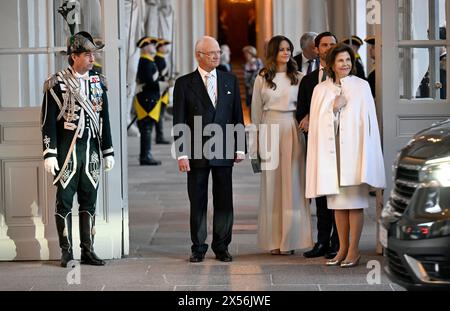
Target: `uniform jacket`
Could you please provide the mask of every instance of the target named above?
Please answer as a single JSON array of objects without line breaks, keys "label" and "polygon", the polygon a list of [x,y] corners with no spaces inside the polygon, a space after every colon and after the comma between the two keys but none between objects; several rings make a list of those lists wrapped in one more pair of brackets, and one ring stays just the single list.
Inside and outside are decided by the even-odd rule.
[{"label": "uniform jacket", "polygon": [[339,93],[339,88],[335,86],[333,80],[329,79],[317,85],[314,90],[311,104],[306,175],[306,197],[312,198],[324,195],[339,194],[339,186],[350,186],[364,183],[377,188],[385,188],[385,173],[378,126],[373,99],[368,82],[355,76],[349,76],[341,80],[342,88],[342,93],[347,103],[340,113],[339,131],[340,157],[340,185],[338,179],[334,124],[333,101]]},{"label": "uniform jacket", "polygon": [[[235,132],[233,136],[226,134],[226,125],[229,124],[234,126],[239,125],[244,126],[239,87],[237,78],[232,74],[216,70],[217,76],[217,100],[216,107],[214,107],[209,97],[204,83],[198,70],[177,79],[174,90],[173,119],[173,123],[174,127],[179,124],[186,124],[190,129],[191,135],[189,144],[189,138],[185,133],[175,134],[175,141],[182,141],[182,146],[176,152],[178,157],[184,155],[188,155],[190,159],[190,167],[224,166],[232,166],[235,159],[227,159],[226,151],[232,158],[237,150],[245,152],[245,137],[242,145],[237,145],[238,140]],[[195,135],[195,131],[203,131],[206,126],[212,124],[218,124],[222,130],[224,137],[216,137],[222,144],[222,155],[220,159],[217,157],[207,159],[201,150],[193,149],[196,143],[195,139],[201,137],[201,141],[197,140],[197,144],[203,149],[204,144],[211,139],[211,136],[201,136]],[[200,127],[194,128],[194,117],[201,117]],[[200,159],[194,159],[195,153],[201,153]]]},{"label": "uniform jacket", "polygon": [[[50,157],[57,157],[60,170],[59,174],[55,177],[54,184],[58,181],[65,169],[77,140],[88,134],[94,139],[98,150],[102,151],[103,157],[114,155],[110,127],[108,108],[107,89],[104,76],[100,75],[93,71],[89,71],[89,81],[88,83],[89,95],[88,99],[80,97],[78,89],[80,86],[77,78],[73,76],[71,67],[50,77],[44,84],[44,97],[42,106],[41,117],[43,144],[43,155],[44,159]],[[90,128],[90,131],[85,131],[86,127]]]},{"label": "uniform jacket", "polygon": [[158,68],[153,58],[150,55],[144,54],[140,56],[136,80],[137,84],[137,88],[135,100],[135,106],[138,117],[138,120],[142,120],[148,116],[156,121],[159,121],[160,108],[157,104],[160,97],[159,76]]},{"label": "uniform jacket", "polygon": [[161,81],[167,81],[168,79],[169,71],[167,65],[167,63],[163,54],[161,54],[157,53],[154,58],[154,61],[157,67],[159,74],[159,78],[157,78]]}]

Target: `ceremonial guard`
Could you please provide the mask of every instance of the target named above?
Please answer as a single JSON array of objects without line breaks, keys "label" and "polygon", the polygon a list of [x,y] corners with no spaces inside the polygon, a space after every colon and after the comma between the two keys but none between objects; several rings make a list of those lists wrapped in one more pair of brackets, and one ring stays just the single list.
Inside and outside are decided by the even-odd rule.
[{"label": "ceremonial guard", "polygon": [[157,66],[155,62],[156,46],[158,39],[151,37],[143,37],[137,42],[137,46],[141,49],[141,55],[138,66],[136,81],[137,85],[136,90],[136,94],[134,100],[134,105],[137,116],[137,121],[140,134],[140,158],[139,156],[140,165],[160,165],[161,161],[155,160],[152,155],[151,150],[151,136],[154,125],[160,120],[160,116],[162,103],[160,96],[160,85],[168,82],[161,83]]},{"label": "ceremonial guard", "polygon": [[107,88],[104,76],[92,70],[95,60],[93,53],[104,47],[96,44],[89,33],[82,31],[69,38],[67,51],[69,64],[68,68],[57,73],[48,78],[44,84],[44,95],[41,115],[42,127],[44,164],[46,171],[54,176],[53,184],[57,186],[55,218],[59,241],[62,252],[61,266],[65,267],[73,258],[72,235],[72,210],[73,198],[76,192],[79,205],[79,226],[80,232],[81,264],[104,265],[104,261],[95,254],[93,247],[95,231],[95,216],[97,193],[101,171],[102,156],[106,172],[113,168],[114,162],[113,151],[108,110]]},{"label": "ceremonial guard", "polygon": [[164,138],[163,125],[164,115],[167,107],[169,103],[169,88],[172,83],[169,76],[169,69],[165,57],[167,54],[167,47],[170,43],[170,41],[164,39],[160,39],[156,45],[157,52],[154,58],[155,63],[157,66],[159,74],[160,87],[160,99],[162,104],[161,107],[160,118],[156,125],[156,144],[170,144],[170,142]]}]

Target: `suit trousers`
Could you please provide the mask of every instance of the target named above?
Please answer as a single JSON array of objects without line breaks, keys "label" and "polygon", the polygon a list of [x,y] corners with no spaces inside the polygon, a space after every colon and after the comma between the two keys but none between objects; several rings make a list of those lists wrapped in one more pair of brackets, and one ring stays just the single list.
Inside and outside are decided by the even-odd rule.
[{"label": "suit trousers", "polygon": [[317,236],[318,243],[322,244],[328,247],[331,243],[331,247],[335,247],[339,245],[339,241],[335,222],[333,210],[328,209],[327,204],[327,196],[316,197],[317,222],[318,238]]},{"label": "suit trousers", "polygon": [[192,245],[191,249],[193,253],[198,253],[202,254],[206,253],[209,245],[205,243],[207,236],[207,216],[208,194],[208,182],[210,171],[212,175],[213,211],[213,236],[211,248],[216,253],[227,251],[232,237],[233,216],[232,187],[232,167],[220,167],[208,166],[210,167],[194,168],[191,167],[191,171],[187,173],[188,183],[188,194],[190,202],[190,225]]}]

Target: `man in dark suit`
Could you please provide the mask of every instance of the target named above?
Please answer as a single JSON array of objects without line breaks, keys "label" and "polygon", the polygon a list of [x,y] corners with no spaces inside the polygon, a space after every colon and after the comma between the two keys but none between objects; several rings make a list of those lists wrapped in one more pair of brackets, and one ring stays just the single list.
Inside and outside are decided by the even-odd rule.
[{"label": "man in dark suit", "polygon": [[[315,37],[315,46],[320,59],[320,67],[302,79],[299,88],[296,116],[299,123],[299,128],[304,132],[307,140],[307,134],[309,122],[309,114],[311,101],[314,88],[319,83],[326,80],[327,76],[325,69],[326,65],[326,57],[328,52],[337,42],[336,36],[330,32],[324,32]],[[333,211],[327,208],[326,196],[315,198],[316,202],[318,238],[312,250],[305,252],[303,255],[308,258],[324,256],[328,259],[334,258],[339,248],[339,241]]]},{"label": "man in dark suit", "polygon": [[317,54],[315,46],[315,38],[317,37],[317,33],[313,32],[308,32],[303,34],[300,40],[300,45],[302,52],[295,56],[294,59],[297,63],[298,67],[297,69],[306,75],[312,72],[319,67],[320,61]]},{"label": "man in dark suit", "polygon": [[376,79],[375,70],[375,36],[371,35],[364,39],[365,43],[366,41],[368,45],[368,52],[369,56],[373,61],[372,67],[368,74],[367,79],[369,83],[371,89],[372,95],[375,99],[376,92],[375,83]]},{"label": "man in dark suit", "polygon": [[208,180],[210,172],[212,173],[213,206],[214,208],[212,249],[216,255],[216,259],[226,262],[232,261],[232,257],[228,251],[228,246],[231,242],[233,221],[232,170],[233,164],[240,162],[245,158],[245,134],[238,80],[234,75],[216,69],[219,64],[221,51],[218,43],[214,38],[205,36],[196,43],[195,50],[195,55],[199,65],[198,69],[191,73],[177,79],[174,90],[173,118],[175,146],[180,172],[187,172],[188,193],[190,202],[190,224],[192,244],[190,262],[202,262],[209,245],[205,243],[207,236],[207,220]]}]

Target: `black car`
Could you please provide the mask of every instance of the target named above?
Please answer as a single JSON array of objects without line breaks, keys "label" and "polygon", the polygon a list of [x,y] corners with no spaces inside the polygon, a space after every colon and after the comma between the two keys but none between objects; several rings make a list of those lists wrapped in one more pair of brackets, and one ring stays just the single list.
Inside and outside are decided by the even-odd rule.
[{"label": "black car", "polygon": [[382,212],[380,231],[380,240],[385,248],[384,253],[388,260],[386,271],[391,280],[410,290],[417,289],[450,289],[450,118],[416,134],[412,140],[401,150],[393,167],[394,185],[389,199]]}]

